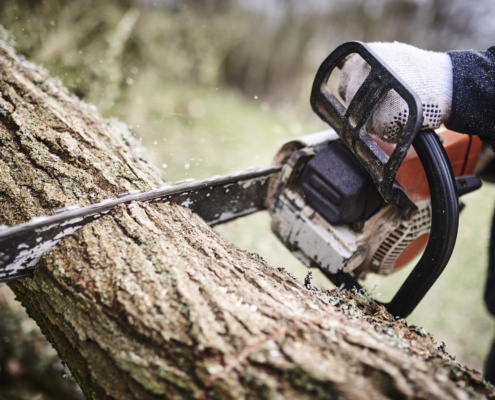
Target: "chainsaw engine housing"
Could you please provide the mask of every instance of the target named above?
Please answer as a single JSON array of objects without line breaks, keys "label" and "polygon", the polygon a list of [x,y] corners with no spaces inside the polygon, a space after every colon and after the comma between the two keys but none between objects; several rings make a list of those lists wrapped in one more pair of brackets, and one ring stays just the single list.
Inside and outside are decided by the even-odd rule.
[{"label": "chainsaw engine housing", "polygon": [[[317,267],[330,274],[352,271],[357,278],[362,278],[369,272],[387,276],[405,265],[422,251],[427,242],[431,226],[431,206],[428,188],[422,167],[412,148],[397,175],[398,181],[418,209],[410,218],[405,219],[395,206],[385,204],[368,173],[342,142],[332,129],[291,141],[282,146],[275,158],[275,163],[285,165],[277,179],[273,179],[267,199],[267,207],[272,217],[272,230],[290,251],[308,267]],[[443,138],[456,175],[472,172],[482,143],[464,143],[466,136],[444,130],[440,134]],[[393,150],[385,143],[382,148],[387,152]]]}]

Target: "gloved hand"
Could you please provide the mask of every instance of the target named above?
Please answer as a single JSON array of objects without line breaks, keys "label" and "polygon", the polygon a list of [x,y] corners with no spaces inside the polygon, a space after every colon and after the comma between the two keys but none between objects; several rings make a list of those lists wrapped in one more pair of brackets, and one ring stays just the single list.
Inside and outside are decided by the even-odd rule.
[{"label": "gloved hand", "polygon": [[[453,72],[451,58],[445,53],[439,53],[422,50],[406,44],[396,42],[392,43],[381,43],[377,42],[368,44],[387,65],[395,71],[419,96],[423,104],[423,112],[424,120],[422,129],[430,128],[434,129],[447,122],[451,112],[453,83]],[[397,142],[398,138],[407,119],[408,108],[403,99],[396,93],[392,91],[377,105],[373,114],[368,121],[366,128],[369,133],[375,134],[385,141],[393,143]],[[339,93],[348,105],[367,76],[370,70],[369,66],[360,56],[354,55],[344,63],[339,80]]]}]

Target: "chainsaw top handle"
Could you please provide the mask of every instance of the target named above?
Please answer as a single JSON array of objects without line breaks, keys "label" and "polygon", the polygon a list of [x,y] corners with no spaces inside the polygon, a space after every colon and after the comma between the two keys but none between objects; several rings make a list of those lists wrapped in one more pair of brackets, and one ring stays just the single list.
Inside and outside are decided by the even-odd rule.
[{"label": "chainsaw top handle", "polygon": [[[342,44],[331,53],[320,66],[314,81],[311,96],[311,105],[316,114],[335,129],[341,139],[369,172],[379,192],[388,204],[395,205],[405,218],[409,218],[417,209],[406,193],[394,179],[423,121],[422,105],[419,97],[394,71],[389,68],[371,48],[362,42],[353,41]],[[376,106],[392,89],[406,102],[408,109],[407,121],[394,150],[390,157],[383,151],[365,129],[366,123]],[[371,69],[368,76],[358,90],[347,108],[332,94],[327,84],[332,71],[344,62],[350,54],[358,54],[367,62]]]},{"label": "chainsaw top handle", "polygon": [[[432,221],[430,235],[426,248],[420,260],[394,297],[391,302],[385,305],[390,313],[395,316],[406,317],[413,311],[443,271],[449,260],[456,241],[458,226],[459,203],[456,191],[454,175],[447,155],[436,133],[432,130],[419,131],[423,120],[421,101],[415,92],[365,44],[360,42],[348,42],[343,44],[330,54],[320,67],[315,78],[311,95],[311,104],[313,109],[323,120],[331,125],[342,140],[370,174],[384,200],[398,208],[404,218],[409,218],[417,209],[407,194],[395,180],[395,176],[411,145],[415,148],[426,174],[431,194],[432,212]],[[393,89],[407,104],[409,109],[407,121],[393,153],[388,157],[385,153],[365,130],[366,123],[378,103]],[[330,91],[327,85],[331,72],[343,62],[347,56],[358,53],[371,67],[370,73],[356,93],[347,110]],[[334,284],[350,289],[354,287],[360,288],[359,284],[352,275],[342,272],[334,274],[323,271]]]}]

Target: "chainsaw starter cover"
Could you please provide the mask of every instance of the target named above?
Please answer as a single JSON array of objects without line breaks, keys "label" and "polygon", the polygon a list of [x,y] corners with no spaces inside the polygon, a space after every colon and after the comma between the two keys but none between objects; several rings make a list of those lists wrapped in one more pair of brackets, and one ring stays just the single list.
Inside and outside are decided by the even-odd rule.
[{"label": "chainsaw starter cover", "polygon": [[307,203],[332,225],[349,224],[365,220],[375,213],[384,201],[378,191],[370,175],[351,152],[339,139],[331,142],[314,156],[306,166],[302,176],[302,184]]}]

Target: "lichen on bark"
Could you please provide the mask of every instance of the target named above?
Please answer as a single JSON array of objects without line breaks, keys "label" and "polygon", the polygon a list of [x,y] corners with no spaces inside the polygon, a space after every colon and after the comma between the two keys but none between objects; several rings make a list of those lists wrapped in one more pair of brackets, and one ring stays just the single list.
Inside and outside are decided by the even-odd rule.
[{"label": "lichen on bark", "polygon": [[[71,371],[88,399],[123,399],[196,398],[200,399],[297,398],[307,399],[356,398],[478,398],[494,396],[493,388],[485,383],[479,373],[460,366],[424,330],[396,320],[364,293],[322,292],[308,285],[304,286],[288,274],[235,247],[188,210],[175,205],[134,203],[115,207],[111,213],[84,227],[43,256],[34,276],[9,284]],[[0,43],[0,223],[12,226],[71,204],[88,205],[130,189],[148,190],[163,184],[153,169],[134,153],[116,125],[103,121],[92,107],[78,100],[44,71],[17,56],[12,48]]]}]

